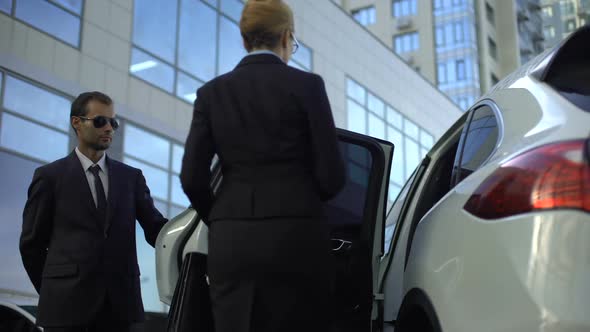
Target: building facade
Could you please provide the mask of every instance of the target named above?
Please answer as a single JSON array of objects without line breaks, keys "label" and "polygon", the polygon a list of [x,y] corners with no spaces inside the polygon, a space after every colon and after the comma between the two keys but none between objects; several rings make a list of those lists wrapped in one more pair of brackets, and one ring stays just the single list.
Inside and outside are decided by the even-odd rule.
[{"label": "building facade", "polygon": [[590,16],[590,0],[541,0],[542,8],[542,15],[543,33],[545,41],[544,45],[546,48],[554,46],[569,35],[573,31],[589,22]]},{"label": "building facade", "polygon": [[[91,90],[102,91],[112,96],[121,125],[107,154],[143,170],[157,207],[168,217],[174,217],[189,204],[181,189],[178,177],[185,139],[189,128],[196,89],[208,80],[233,68],[245,53],[237,24],[244,2],[236,0],[0,0],[0,183],[0,213],[5,226],[0,231],[0,259],[7,268],[0,269],[0,289],[36,296],[22,266],[18,245],[26,192],[35,168],[67,155],[76,146],[76,138],[69,124],[70,102],[81,92]],[[393,54],[389,46],[381,43],[332,1],[304,0],[288,0],[295,14],[296,34],[302,45],[289,65],[323,75],[337,126],[392,141],[395,145],[394,165],[389,188],[391,201],[432,144],[461,114],[460,110],[434,86]],[[139,226],[137,232],[143,297],[146,310],[166,310],[157,297],[154,251],[144,240]]]},{"label": "building facade", "polygon": [[[479,96],[487,91],[499,80],[535,55],[542,51],[542,42],[539,0],[341,0],[337,2],[370,31],[396,52],[407,63],[451,98],[461,109],[466,110]],[[376,11],[373,20],[365,20],[361,13]]]}]

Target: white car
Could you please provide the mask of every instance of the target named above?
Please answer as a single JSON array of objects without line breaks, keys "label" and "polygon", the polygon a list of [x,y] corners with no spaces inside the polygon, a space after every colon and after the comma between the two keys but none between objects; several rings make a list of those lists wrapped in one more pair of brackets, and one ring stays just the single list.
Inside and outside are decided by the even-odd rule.
[{"label": "white car", "polygon": [[[386,216],[387,186],[391,162],[392,145],[366,136],[339,130],[343,154],[348,165],[349,175],[345,190],[326,206],[333,231],[334,273],[337,299],[333,308],[325,308],[335,313],[335,331],[380,331],[471,332],[475,331],[564,332],[590,331],[590,46],[590,30],[588,26],[577,31],[556,48],[541,55],[505,79],[484,96],[442,136],[414,172]],[[207,231],[193,210],[189,209],[169,223],[159,236],[156,248],[158,283],[161,300],[169,304],[174,299],[171,321],[173,327],[187,326],[207,316],[205,268]],[[222,178],[217,170],[213,186],[217,186]],[[201,294],[201,301],[185,300],[196,294]],[[187,292],[189,285],[199,285]]]}]

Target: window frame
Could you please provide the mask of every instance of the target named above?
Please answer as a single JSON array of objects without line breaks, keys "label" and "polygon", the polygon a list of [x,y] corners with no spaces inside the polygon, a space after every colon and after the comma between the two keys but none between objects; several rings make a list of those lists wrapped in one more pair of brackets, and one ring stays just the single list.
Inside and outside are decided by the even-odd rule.
[{"label": "window frame", "polygon": [[[364,26],[367,26],[371,25],[376,24],[376,9],[374,5],[370,5],[368,6],[362,7],[352,10],[351,11],[351,15],[355,21]],[[367,17],[367,22],[363,22],[360,17],[355,16],[359,15]]]},{"label": "window frame", "polygon": [[86,4],[86,0],[81,0],[82,2],[80,13],[74,11],[53,0],[41,0],[47,2],[51,6],[53,6],[60,10],[64,11],[65,13],[73,16],[78,19],[79,23],[78,34],[76,45],[71,44],[67,41],[58,37],[52,33],[34,25],[17,16],[16,13],[17,2],[22,0],[11,0],[10,10],[10,14],[3,11],[0,11],[2,13],[9,16],[13,19],[52,38],[64,44],[77,50],[82,50],[82,43],[84,20],[84,15]]},{"label": "window frame", "polygon": [[[145,48],[140,42],[135,40],[135,7],[131,14],[132,19],[130,44],[129,67],[127,71],[130,76],[143,82],[179,100],[191,105],[194,103],[193,94],[180,95],[180,84],[181,78],[187,78],[197,83],[194,89],[195,90],[208,81],[226,72],[222,72],[221,55],[222,43],[221,30],[224,19],[233,24],[239,29],[239,21],[223,10],[222,1],[215,1],[215,5],[207,0],[192,0],[196,1],[212,10],[215,16],[215,54],[213,76],[210,78],[201,78],[192,73],[187,69],[180,66],[179,61],[180,53],[179,49],[182,9],[183,0],[171,0],[176,1],[175,32],[174,38],[175,38],[174,60],[171,62]],[[142,77],[131,70],[134,65],[133,60],[133,55],[136,50],[162,63],[163,66],[172,70],[172,81],[170,90],[155,83],[151,80]],[[302,62],[292,58],[289,65],[302,70],[312,71],[314,67],[313,54],[313,49],[299,39],[300,46],[299,51],[303,48],[309,51],[309,68]],[[244,56],[248,54],[244,49]],[[243,0],[234,0],[243,3]]]},{"label": "window frame", "polygon": [[496,125],[498,133],[496,141],[492,150],[490,150],[488,154],[472,173],[487,164],[498,148],[503,138],[504,132],[504,126],[502,117],[498,107],[494,102],[488,99],[485,99],[472,107],[468,112],[469,114],[462,130],[458,148],[457,149],[456,158],[453,164],[453,171],[451,177],[451,185],[456,186],[465,179],[468,175],[464,177],[461,176],[461,167],[469,131],[473,122],[473,119],[477,111],[483,108],[489,108],[492,112],[496,121]]}]

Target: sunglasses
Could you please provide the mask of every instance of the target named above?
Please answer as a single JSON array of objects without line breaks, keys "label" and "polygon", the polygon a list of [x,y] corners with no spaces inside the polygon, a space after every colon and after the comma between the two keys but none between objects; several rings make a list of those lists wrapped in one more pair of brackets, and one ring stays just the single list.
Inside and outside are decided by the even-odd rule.
[{"label": "sunglasses", "polygon": [[293,43],[292,54],[296,53],[299,47],[299,43],[292,31],[291,34],[290,32],[291,38]]},{"label": "sunglasses", "polygon": [[91,118],[80,116],[76,116],[76,117],[81,119],[82,120],[90,120],[93,122],[93,126],[96,128],[100,128],[104,127],[107,123],[107,122],[110,123],[111,127],[115,130],[119,127],[119,123],[115,118],[111,118],[103,116],[97,116],[93,118]]}]

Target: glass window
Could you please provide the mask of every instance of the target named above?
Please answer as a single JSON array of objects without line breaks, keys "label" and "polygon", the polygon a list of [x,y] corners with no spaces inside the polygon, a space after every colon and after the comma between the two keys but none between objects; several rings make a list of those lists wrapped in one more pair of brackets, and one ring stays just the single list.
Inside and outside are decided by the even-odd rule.
[{"label": "glass window", "polygon": [[65,157],[68,153],[68,148],[69,138],[67,134],[53,130],[9,114],[3,111],[1,122],[0,135],[0,146],[46,162],[50,162]]},{"label": "glass window", "polygon": [[132,48],[132,52],[130,68],[130,72],[134,75],[155,85],[169,92],[173,92],[174,80],[174,69],[169,65],[143,52],[136,48]]},{"label": "glass window", "polygon": [[575,9],[574,4],[572,0],[561,0],[560,5],[562,14],[567,15],[574,15],[575,13]]},{"label": "glass window", "polygon": [[415,123],[410,120],[406,118],[404,118],[404,130],[405,134],[417,140],[419,139],[419,128]]},{"label": "glass window", "polygon": [[458,81],[465,80],[466,78],[466,71],[465,60],[464,60],[460,59],[462,60],[457,60],[455,61],[456,65],[456,71],[457,79]]},{"label": "glass window", "polygon": [[301,66],[303,71],[304,70],[310,71],[312,68],[312,52],[310,48],[309,48],[299,41],[299,45],[300,45],[296,53],[294,53],[291,59],[295,62],[300,66]]},{"label": "glass window", "polygon": [[420,144],[423,146],[427,148],[431,148],[433,146],[434,142],[434,137],[423,129],[421,129],[420,132]]},{"label": "glass window", "polygon": [[462,42],[464,39],[464,35],[463,22],[456,22],[455,24],[454,22],[455,41],[456,42]]},{"label": "glass window", "polygon": [[368,116],[369,126],[369,135],[380,139],[385,139],[385,122],[380,118],[374,115],[373,113],[369,112]]},{"label": "glass window", "polygon": [[549,18],[553,16],[553,10],[552,6],[546,6],[542,8],[543,17],[544,15],[547,18]]},{"label": "glass window", "polygon": [[[23,267],[19,250],[19,241],[22,229],[22,214],[27,196],[27,189],[30,185],[34,170],[42,164],[5,152],[0,152],[0,163],[2,170],[0,174],[0,208],[2,220],[2,227],[0,230],[0,261],[4,267],[0,271],[0,280],[2,280],[2,288],[14,291],[20,291],[35,294],[35,291]],[[3,320],[3,325],[7,330],[12,331],[13,330],[6,326]],[[26,331],[35,331],[31,328]],[[25,329],[17,329],[21,331]]]},{"label": "glass window", "polygon": [[177,86],[176,89],[177,96],[181,98],[190,103],[194,103],[196,96],[196,91],[203,83],[200,81],[194,79],[187,75],[182,72],[178,72]]},{"label": "glass window", "polygon": [[444,29],[441,27],[436,27],[435,33],[436,43],[437,46],[442,46],[445,44],[444,39]]},{"label": "glass window", "polygon": [[403,118],[401,114],[391,107],[387,105],[387,122],[395,127],[399,129],[402,129],[403,123]]},{"label": "glass window", "polygon": [[170,215],[169,213],[170,218],[173,218],[177,216],[181,213],[185,211],[187,207],[183,207],[172,205],[170,207]]},{"label": "glass window", "polygon": [[575,19],[570,19],[565,22],[565,28],[566,32],[571,32],[575,30],[576,28],[576,24]]},{"label": "glass window", "polygon": [[[137,223],[136,228],[136,237],[137,241],[136,246],[139,267],[141,276],[140,283],[141,293],[144,307],[146,311],[163,311],[164,306],[159,300],[157,288],[156,270],[155,263],[155,250],[144,240],[145,236],[142,228]],[[155,205],[158,209],[166,207],[164,204],[156,200],[154,200]]]},{"label": "glass window", "polygon": [[442,84],[447,83],[447,67],[445,63],[439,63],[437,67],[437,70],[438,84]]},{"label": "glass window", "polygon": [[387,139],[394,144],[394,153],[393,157],[391,174],[391,178],[394,182],[398,184],[402,184],[405,178],[404,168],[405,169],[404,161],[403,136],[402,132],[392,127],[388,127],[388,135]]},{"label": "glass window", "polygon": [[411,52],[419,49],[419,37],[418,32],[412,32],[410,33],[406,33],[395,36],[394,39],[395,51],[399,54],[407,52]]},{"label": "glass window", "polygon": [[133,40],[136,45],[168,62],[174,63],[175,58],[176,43],[177,11],[177,1],[161,1],[135,0],[134,5],[133,36]]},{"label": "glass window", "polygon": [[408,137],[405,137],[406,169],[406,173],[412,172],[419,164],[421,159],[420,152],[420,148],[417,142]]},{"label": "glass window", "polygon": [[479,168],[495,149],[498,137],[498,128],[496,118],[492,109],[487,106],[482,106],[475,110],[472,121],[470,122],[466,136],[463,150],[461,154],[460,167],[460,175],[458,178],[460,181]]},{"label": "glass window", "polygon": [[454,37],[453,25],[449,23],[449,24],[444,25],[445,37],[445,39],[447,46],[452,45],[453,45]]},{"label": "glass window", "polygon": [[436,0],[432,1],[435,3],[433,5],[434,9],[438,9],[442,8],[442,0]]},{"label": "glass window", "polygon": [[182,159],[184,155],[184,147],[181,146],[177,144],[173,144],[172,159],[172,171],[179,174],[181,170],[182,163]]},{"label": "glass window", "polygon": [[82,10],[83,0],[52,0],[52,1],[57,3],[63,7],[78,14],[79,16],[82,12]]},{"label": "glass window", "polygon": [[[134,3],[133,46],[130,73],[168,92],[189,103],[194,101],[193,92],[204,82],[212,79],[216,76],[233,70],[238,63],[247,53],[243,47],[242,39],[236,22],[240,18],[244,3],[240,0],[173,0],[169,1],[137,0]],[[312,50],[300,42],[300,48],[294,55],[290,65],[308,71],[312,70]]]},{"label": "glass window", "polygon": [[63,131],[68,133],[70,126],[70,112],[71,102],[67,99],[23,81],[7,75],[5,90],[5,95],[3,105],[6,109],[16,112],[26,117]]},{"label": "glass window", "polygon": [[354,19],[362,25],[365,26],[373,24],[376,22],[376,14],[375,7],[373,6],[369,6],[371,7],[362,8],[355,10],[354,9],[351,13]]},{"label": "glass window", "polygon": [[221,0],[221,9],[223,13],[224,13],[235,20],[239,22],[244,5],[243,1],[238,0]]},{"label": "glass window", "polygon": [[12,4],[12,0],[0,0],[0,11],[2,11],[10,15],[11,14]]},{"label": "glass window", "polygon": [[365,103],[366,90],[361,86],[351,79],[347,79],[347,93],[348,97],[352,98],[362,105],[366,104]]},{"label": "glass window", "polygon": [[168,173],[161,169],[148,165],[133,158],[125,156],[122,161],[130,166],[137,168],[141,170],[146,180],[146,182],[150,190],[153,197],[162,199],[163,200],[167,200],[168,196]]},{"label": "glass window", "polygon": [[42,0],[17,0],[15,8],[15,16],[33,26],[73,46],[78,47],[80,39],[80,17],[73,14],[50,2]]},{"label": "glass window", "polygon": [[554,26],[545,26],[543,29],[543,31],[545,39],[550,39],[555,38],[555,30]]},{"label": "glass window", "polygon": [[175,204],[177,204],[181,206],[187,207],[191,204],[190,203],[182,188],[179,176],[174,174],[171,177],[172,190],[171,191],[171,202]]},{"label": "glass window", "polygon": [[134,157],[165,168],[169,168],[170,141],[166,139],[128,123],[126,123],[125,126],[123,144],[123,151],[127,154]]},{"label": "glass window", "polygon": [[366,112],[364,108],[349,98],[347,101],[348,108],[347,106],[348,114],[348,129],[357,133],[366,134],[367,129],[366,118]]},{"label": "glass window", "polygon": [[359,225],[362,221],[371,170],[373,166],[371,153],[364,147],[350,143],[340,142],[340,149],[342,153],[343,159],[347,165],[348,174],[348,178],[342,191],[333,199],[327,202],[325,212],[330,224],[334,226]]},{"label": "glass window", "polygon": [[417,12],[417,5],[416,0],[393,0],[393,16],[396,17],[402,17],[406,16],[415,15]]},{"label": "glass window", "polygon": [[242,57],[246,55],[246,52],[243,47],[242,42],[242,38],[238,26],[233,22],[225,17],[221,17],[220,22],[219,71],[219,75],[231,71],[238,64]]},{"label": "glass window", "polygon": [[[202,80],[207,81],[215,77],[216,43],[216,24],[217,16],[216,11],[198,0],[182,0],[181,7],[179,33],[178,66],[182,69]],[[182,98],[183,95],[177,92],[177,95]]]},{"label": "glass window", "polygon": [[381,117],[385,117],[384,108],[385,107],[383,101],[382,101],[371,93],[369,93],[368,96],[368,109],[376,114]]}]

